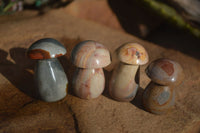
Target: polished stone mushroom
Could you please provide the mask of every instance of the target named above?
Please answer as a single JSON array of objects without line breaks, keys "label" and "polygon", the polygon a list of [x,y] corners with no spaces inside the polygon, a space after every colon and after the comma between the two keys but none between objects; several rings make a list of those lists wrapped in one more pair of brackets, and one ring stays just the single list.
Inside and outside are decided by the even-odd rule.
[{"label": "polished stone mushroom", "polygon": [[184,75],[182,67],[177,62],[167,59],[161,58],[163,59],[158,59],[149,64],[149,65],[146,69],[146,73],[151,79],[151,81],[146,88],[143,94],[143,102],[144,106],[146,109],[148,111],[155,114],[163,114],[168,112],[173,106],[175,102],[175,92],[174,87],[179,84],[180,84],[184,77]]},{"label": "polished stone mushroom", "polygon": [[110,64],[111,62],[110,58],[110,54],[107,48],[106,48],[101,44],[95,41],[89,40],[88,41],[84,41],[78,44],[74,47],[72,51],[71,58],[73,63],[77,68],[75,74],[73,78],[73,88],[76,95],[81,98],[86,99],[91,99],[96,98],[101,95],[104,89],[105,85],[105,80],[104,73],[102,68]]},{"label": "polished stone mushroom", "polygon": [[117,100],[127,102],[133,100],[137,92],[139,85],[139,80],[137,83],[136,80],[139,79],[139,74],[137,74],[139,70],[139,65],[143,65],[147,63],[148,61],[148,55],[144,47],[136,43],[126,43],[117,49],[117,54],[120,62],[119,63],[114,69],[109,85],[109,92],[111,96],[112,97]]},{"label": "polished stone mushroom", "polygon": [[38,94],[40,99],[47,102],[52,102],[57,101],[62,99],[66,96],[67,92],[68,80],[62,67],[57,58],[65,54],[66,50],[64,46],[56,40],[51,38],[46,38],[37,41],[31,45],[27,52],[27,56],[31,59],[36,59],[37,63],[35,67],[35,72],[34,76],[37,88]]}]

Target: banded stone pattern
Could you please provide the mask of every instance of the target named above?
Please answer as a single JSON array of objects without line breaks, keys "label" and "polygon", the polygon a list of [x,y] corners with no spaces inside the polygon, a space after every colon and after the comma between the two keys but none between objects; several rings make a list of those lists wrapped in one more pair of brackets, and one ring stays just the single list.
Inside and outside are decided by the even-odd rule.
[{"label": "banded stone pattern", "polygon": [[105,86],[105,82],[104,73],[102,68],[93,69],[89,69],[77,68],[73,79],[73,85],[74,93],[79,97],[85,99],[91,99],[96,98],[101,95],[103,91]]},{"label": "banded stone pattern", "polygon": [[73,48],[72,55],[72,60],[73,64],[77,66],[77,67],[84,68],[101,68],[106,66],[110,64],[111,62],[110,58],[110,54],[107,48],[106,48],[101,44],[95,41],[87,40],[89,41],[84,41],[78,44]]}]

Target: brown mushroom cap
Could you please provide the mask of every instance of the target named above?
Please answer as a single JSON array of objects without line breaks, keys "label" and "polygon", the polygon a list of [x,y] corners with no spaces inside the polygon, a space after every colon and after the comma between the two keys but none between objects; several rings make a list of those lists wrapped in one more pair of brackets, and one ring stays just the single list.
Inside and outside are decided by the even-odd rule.
[{"label": "brown mushroom cap", "polygon": [[126,43],[120,47],[117,52],[118,52],[118,57],[121,62],[134,65],[143,65],[147,63],[149,59],[148,56],[148,54],[144,47],[136,43]]},{"label": "brown mushroom cap", "polygon": [[150,77],[153,82],[163,85],[177,85],[183,80],[184,76],[183,70],[179,63],[176,62],[171,60],[162,58],[163,59],[158,59],[149,64],[149,65],[146,69],[146,74]]},{"label": "brown mushroom cap", "polygon": [[50,38],[43,38],[45,39],[41,39],[37,41],[31,45],[27,52],[27,56],[32,59],[45,59],[56,58],[65,54],[66,53],[66,49],[65,48],[61,43],[54,39]]},{"label": "brown mushroom cap", "polygon": [[89,40],[88,41],[84,41],[78,44],[73,48],[72,52],[71,57],[73,64],[77,66],[77,67],[84,68],[101,68],[106,66],[110,64],[111,62],[110,58],[110,54],[107,48],[101,44],[97,42]]}]

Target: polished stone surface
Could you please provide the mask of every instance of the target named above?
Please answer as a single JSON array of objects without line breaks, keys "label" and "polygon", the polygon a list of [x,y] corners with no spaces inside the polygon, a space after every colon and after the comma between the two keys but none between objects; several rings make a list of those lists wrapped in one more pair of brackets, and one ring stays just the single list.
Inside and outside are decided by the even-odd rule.
[{"label": "polished stone surface", "polygon": [[147,63],[149,59],[148,54],[144,47],[142,45],[135,43],[126,43],[124,44],[119,48],[117,52],[118,52],[118,57],[120,61],[128,64],[139,65],[143,65]]},{"label": "polished stone surface", "polygon": [[50,38],[43,38],[45,39],[41,39],[32,44],[28,50],[28,53],[27,54],[29,58],[34,59],[44,59],[55,58],[63,55],[67,52],[65,48],[61,43],[54,39]]},{"label": "polished stone surface", "polygon": [[140,83],[136,82],[136,74],[138,71],[139,66],[132,65],[126,64],[120,62],[118,66],[114,69],[112,76],[110,80],[109,87],[109,92],[111,96],[115,99],[119,101],[132,101],[135,96],[137,92],[139,85],[139,84]]},{"label": "polished stone surface", "polygon": [[180,65],[180,64],[175,61],[168,59],[166,59],[162,58],[164,59],[159,59],[155,60],[147,67],[146,72],[146,73],[151,79],[153,81],[156,83],[163,85],[177,85],[181,83],[184,77],[184,74],[183,69]]},{"label": "polished stone surface", "polygon": [[86,40],[79,43],[73,48],[71,55],[71,59],[73,63],[76,67],[78,67],[75,74],[74,73],[73,82],[73,88],[76,95],[81,98],[86,99],[91,99],[96,98],[101,95],[104,89],[105,85],[105,80],[104,73],[102,68],[105,67],[111,63],[110,54],[108,49],[103,45],[95,41],[90,40]]},{"label": "polished stone surface", "polygon": [[168,112],[174,106],[175,102],[175,92],[173,87],[159,85],[153,82],[150,82],[148,86],[146,88],[143,95],[143,104],[146,110],[152,113],[157,114],[163,114]]},{"label": "polished stone surface", "polygon": [[[119,101],[126,101],[128,102],[132,100],[135,96],[137,92],[139,86],[139,75],[136,75],[136,73],[139,73],[139,65],[143,65],[147,63],[149,59],[148,54],[144,47],[141,45],[137,43],[126,43],[122,45],[116,50],[116,51],[118,58],[120,62],[115,67],[110,80],[109,88],[109,92],[111,96],[115,99]],[[138,80],[136,83],[137,78]]]},{"label": "polished stone surface", "polygon": [[55,58],[52,59],[40,60],[39,59],[35,68],[35,80],[39,95],[39,98],[44,101],[48,102],[52,102],[57,101],[62,99],[66,96],[67,92],[68,84],[68,80],[62,67],[58,60]]},{"label": "polished stone surface", "polygon": [[84,68],[102,68],[110,64],[111,62],[110,58],[110,54],[107,48],[101,44],[95,41],[89,40],[88,41],[84,41],[76,45],[73,49],[71,57],[72,57],[72,61],[77,67]]},{"label": "polished stone surface", "polygon": [[[200,129],[200,99],[199,82],[200,84],[199,73],[200,63],[198,59],[193,58],[176,50],[164,48],[156,44],[150,43],[133,36],[102,26],[93,22],[83,20],[72,16],[66,13],[66,8],[52,10],[43,15],[39,15],[34,11],[25,10],[18,14],[10,15],[5,18],[1,16],[0,32],[1,40],[0,47],[4,52],[9,53],[5,60],[1,55],[0,76],[0,117],[1,121],[0,126],[0,132],[34,132],[38,133],[43,132],[95,133],[106,133],[111,131],[116,133],[120,132],[149,133],[199,133]],[[168,57],[179,62],[183,68],[186,76],[184,82],[176,88],[176,101],[173,111],[165,115],[155,115],[144,110],[141,104],[141,94],[144,92],[140,90],[133,102],[117,102],[105,94],[102,95],[96,99],[90,100],[85,100],[78,98],[71,93],[66,96],[63,100],[52,103],[47,103],[33,99],[19,90],[23,88],[30,90],[30,85],[28,81],[32,81],[29,75],[33,73],[32,70],[33,65],[25,59],[25,55],[21,56],[15,52],[15,56],[9,56],[10,49],[18,47],[27,49],[33,41],[46,37],[52,37],[56,38],[63,43],[69,52],[62,61],[65,70],[68,74],[69,81],[71,81],[73,72],[75,68],[69,61],[72,48],[79,42],[86,39],[91,39],[102,42],[112,53],[123,43],[128,41],[133,42],[137,42],[143,45],[150,55],[150,61],[154,60],[158,58]],[[143,70],[148,66],[146,65],[140,67],[140,86],[142,90],[146,87],[150,80]],[[112,67],[105,68],[107,76],[111,76]],[[169,43],[175,47],[178,45],[182,47],[182,43]],[[174,31],[173,38],[185,40],[185,38],[177,37]],[[115,66],[114,57],[111,66]],[[186,42],[191,45],[189,38]],[[198,43],[192,42],[194,45],[198,46]],[[194,51],[188,51],[199,53],[197,49]],[[168,40],[169,33],[165,35]],[[69,90],[73,90],[70,86]]]},{"label": "polished stone surface", "polygon": [[94,69],[89,69],[77,68],[75,73],[74,75],[73,84],[73,88],[76,95],[81,98],[86,99],[90,99],[99,97],[102,93],[104,89],[105,85],[105,81],[103,69],[102,68]]}]

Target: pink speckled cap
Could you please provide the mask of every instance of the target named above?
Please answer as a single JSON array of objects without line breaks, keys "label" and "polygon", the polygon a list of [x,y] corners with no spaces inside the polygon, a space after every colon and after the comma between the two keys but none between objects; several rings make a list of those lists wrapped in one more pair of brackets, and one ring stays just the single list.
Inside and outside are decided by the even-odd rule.
[{"label": "pink speckled cap", "polygon": [[119,49],[118,47],[118,57],[121,62],[134,65],[143,65],[147,63],[149,59],[148,54],[144,47],[136,43],[127,43],[123,44]]}]

